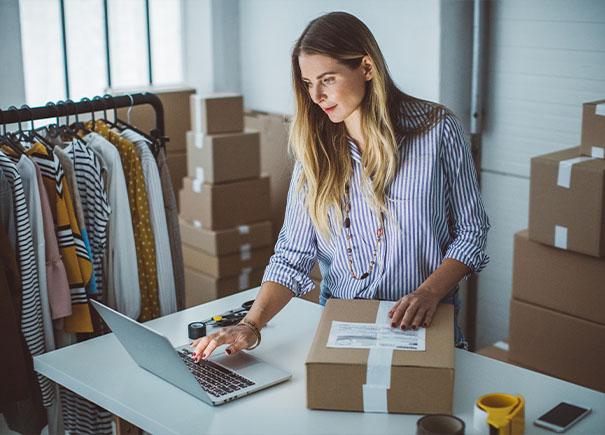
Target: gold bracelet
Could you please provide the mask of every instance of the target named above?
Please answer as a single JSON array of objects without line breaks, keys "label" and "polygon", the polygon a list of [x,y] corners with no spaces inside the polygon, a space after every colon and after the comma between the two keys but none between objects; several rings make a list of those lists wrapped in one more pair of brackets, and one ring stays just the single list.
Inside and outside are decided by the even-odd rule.
[{"label": "gold bracelet", "polygon": [[261,336],[259,328],[257,327],[255,323],[244,318],[240,321],[239,325],[243,325],[247,327],[252,330],[252,331],[256,337],[257,340],[253,346],[246,348],[246,350],[251,350],[259,346],[261,341]]}]

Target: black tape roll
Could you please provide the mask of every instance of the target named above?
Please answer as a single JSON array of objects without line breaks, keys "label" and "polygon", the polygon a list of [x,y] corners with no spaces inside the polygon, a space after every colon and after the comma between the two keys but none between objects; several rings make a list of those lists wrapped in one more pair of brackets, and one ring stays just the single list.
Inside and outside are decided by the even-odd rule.
[{"label": "black tape roll", "polygon": [[193,322],[188,325],[188,333],[189,339],[194,340],[205,336],[206,334],[206,324],[202,322]]}]

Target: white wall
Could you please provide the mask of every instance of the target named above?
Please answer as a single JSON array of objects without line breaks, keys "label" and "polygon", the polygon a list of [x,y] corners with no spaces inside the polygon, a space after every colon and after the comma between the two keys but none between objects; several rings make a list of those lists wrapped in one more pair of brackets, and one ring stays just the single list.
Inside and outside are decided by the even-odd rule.
[{"label": "white wall", "polygon": [[292,0],[241,0],[240,5],[240,33],[241,83],[246,107],[263,111],[293,114],[290,60],[291,49],[309,21],[324,13],[334,11],[344,11],[352,13],[362,20],[372,31],[380,46],[394,80],[405,92],[431,100],[439,100],[439,2],[435,0],[385,0],[368,2],[363,0],[336,0],[328,2],[319,0],[300,1]]},{"label": "white wall", "polygon": [[0,50],[4,60],[0,69],[0,108],[6,109],[9,105],[15,105],[19,106],[25,102],[25,93],[23,63],[22,59],[21,38],[19,14],[19,4],[18,0],[0,0]]},{"label": "white wall", "polygon": [[508,336],[509,303],[511,295],[513,233],[527,227],[529,189],[530,157],[578,145],[580,140],[582,102],[605,98],[605,2],[601,0],[542,0],[530,2],[519,0],[491,1],[488,79],[486,89],[486,112],[482,162],[483,197],[493,226],[488,239],[488,252],[493,260],[480,275],[478,309],[478,345],[487,345]]}]

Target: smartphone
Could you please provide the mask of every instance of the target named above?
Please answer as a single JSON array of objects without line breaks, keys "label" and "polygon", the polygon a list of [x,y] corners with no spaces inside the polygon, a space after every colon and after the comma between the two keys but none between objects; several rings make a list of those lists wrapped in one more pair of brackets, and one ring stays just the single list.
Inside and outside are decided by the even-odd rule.
[{"label": "smartphone", "polygon": [[539,426],[552,431],[560,433],[565,431],[591,412],[591,409],[582,407],[565,402],[562,402],[544,414],[534,421],[534,425]]}]

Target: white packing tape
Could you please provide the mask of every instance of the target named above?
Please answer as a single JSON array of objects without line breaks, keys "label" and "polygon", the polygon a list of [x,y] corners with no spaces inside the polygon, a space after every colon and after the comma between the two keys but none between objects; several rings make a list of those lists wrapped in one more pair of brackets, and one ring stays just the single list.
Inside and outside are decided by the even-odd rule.
[{"label": "white packing tape", "polygon": [[[391,369],[393,353],[393,348],[379,348],[375,347],[370,349],[367,363],[366,382],[362,387],[364,412],[373,412],[388,413],[388,402],[387,395],[391,382]],[[387,301],[380,301],[375,324],[389,324],[388,312],[393,306],[395,302]]]},{"label": "white packing tape", "polygon": [[596,105],[595,112],[595,114],[601,116],[605,116],[605,103],[601,103],[601,104]]},{"label": "white packing tape", "polygon": [[196,94],[191,94],[190,99],[191,126],[193,132],[202,132],[202,119],[201,106],[202,102],[200,96]]},{"label": "white packing tape", "polygon": [[495,342],[493,346],[497,348],[505,351],[509,351],[509,345],[507,342],[501,341]]},{"label": "white packing tape", "polygon": [[205,181],[204,174],[204,169],[201,167],[196,167],[195,170],[195,179],[198,180]]},{"label": "white packing tape", "polygon": [[594,147],[594,145],[591,149],[591,156],[594,158],[604,159],[605,157],[605,148],[598,147]]},{"label": "white packing tape", "polygon": [[490,435],[490,427],[487,421],[488,416],[487,412],[482,409],[475,403],[474,406],[473,420],[473,424],[475,431],[478,435]]},{"label": "white packing tape", "polygon": [[248,289],[250,286],[250,281],[249,276],[252,271],[252,267],[247,267],[242,269],[241,270],[239,276],[239,287],[238,287],[240,291],[243,290]]},{"label": "white packing tape", "polygon": [[582,156],[565,160],[559,161],[557,185],[566,188],[570,188],[571,176],[572,169],[573,165],[589,160],[594,159],[591,157]]},{"label": "white packing tape", "polygon": [[567,227],[556,225],[555,226],[555,247],[562,249],[567,249],[567,245],[568,231]]},{"label": "white packing tape", "polygon": [[240,235],[247,234],[249,234],[250,230],[250,227],[247,225],[241,225],[239,226],[238,227],[238,231]]},{"label": "white packing tape", "polygon": [[240,246],[240,258],[242,261],[246,261],[250,259],[251,257],[251,245],[252,244],[248,243]]},{"label": "white packing tape", "polygon": [[197,220],[195,220],[192,222],[194,227],[199,228],[203,227],[202,226],[202,225],[201,221]]},{"label": "white packing tape", "polygon": [[203,179],[200,179],[196,178],[192,180],[192,188],[194,192],[199,193],[201,192],[202,185],[203,183]]}]

